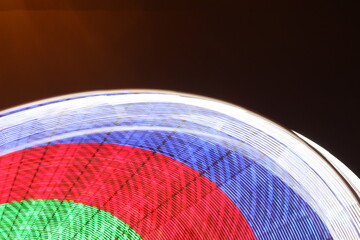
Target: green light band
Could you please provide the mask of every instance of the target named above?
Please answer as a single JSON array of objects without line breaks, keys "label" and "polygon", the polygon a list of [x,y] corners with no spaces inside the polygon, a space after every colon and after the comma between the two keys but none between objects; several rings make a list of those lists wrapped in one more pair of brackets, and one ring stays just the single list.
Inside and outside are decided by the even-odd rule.
[{"label": "green light band", "polygon": [[54,200],[30,200],[1,204],[0,207],[0,239],[94,239],[98,240],[102,239],[141,240],[140,236],[124,222],[107,212],[94,207],[75,202]]}]

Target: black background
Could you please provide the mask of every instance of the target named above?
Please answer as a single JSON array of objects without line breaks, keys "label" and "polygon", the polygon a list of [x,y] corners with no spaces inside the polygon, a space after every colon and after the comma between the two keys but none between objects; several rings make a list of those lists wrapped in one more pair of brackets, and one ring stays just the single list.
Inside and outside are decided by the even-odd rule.
[{"label": "black background", "polygon": [[354,49],[359,43],[358,28],[355,23],[358,6],[350,5],[344,1],[235,1],[167,1],[51,0],[10,0],[0,2],[0,77],[1,85],[0,108],[4,109],[32,101],[64,94],[92,90],[134,88],[166,89],[198,94],[223,100],[248,108],[308,137],[335,155],[359,176],[360,168],[358,161],[359,111],[359,75],[358,54]]}]

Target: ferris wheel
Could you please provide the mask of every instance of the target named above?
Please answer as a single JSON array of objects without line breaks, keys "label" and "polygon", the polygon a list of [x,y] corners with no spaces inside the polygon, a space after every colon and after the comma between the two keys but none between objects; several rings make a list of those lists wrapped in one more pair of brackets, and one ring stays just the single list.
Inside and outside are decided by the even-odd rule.
[{"label": "ferris wheel", "polygon": [[127,239],[160,240],[165,239],[200,240],[250,239],[269,240],[360,240],[360,179],[331,154],[310,140],[246,109],[213,99],[175,92],[152,90],[124,90],[91,92],[62,96],[28,104],[0,112],[0,239]]}]

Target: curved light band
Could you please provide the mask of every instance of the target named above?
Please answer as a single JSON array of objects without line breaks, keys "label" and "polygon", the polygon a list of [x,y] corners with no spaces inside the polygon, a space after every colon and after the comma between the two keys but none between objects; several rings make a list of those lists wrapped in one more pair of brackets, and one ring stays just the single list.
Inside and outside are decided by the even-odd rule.
[{"label": "curved light band", "polygon": [[[166,156],[142,149],[114,144],[98,143],[74,143],[70,144],[57,144],[23,150],[0,157],[3,166],[0,170],[0,180],[3,184],[3,190],[0,194],[0,204],[8,202],[37,199],[56,199],[64,201],[72,201],[97,208],[99,212],[104,211],[123,221],[139,234],[143,239],[206,239],[208,235],[213,239],[220,239],[224,236],[234,239],[255,240],[254,235],[248,223],[232,201],[212,182],[195,170]],[[97,211],[93,216],[104,221],[95,223],[101,224],[106,221],[103,216],[99,216]],[[192,229],[191,235],[181,229]],[[19,165],[24,171],[18,171]],[[84,222],[85,228],[90,223]]]},{"label": "curved light band", "polygon": [[1,224],[0,225],[0,239],[99,239],[103,240],[110,239],[141,240],[140,236],[126,224],[119,219],[106,212],[93,207],[82,204],[69,201],[49,200],[29,200],[27,201],[13,202],[0,205]]}]

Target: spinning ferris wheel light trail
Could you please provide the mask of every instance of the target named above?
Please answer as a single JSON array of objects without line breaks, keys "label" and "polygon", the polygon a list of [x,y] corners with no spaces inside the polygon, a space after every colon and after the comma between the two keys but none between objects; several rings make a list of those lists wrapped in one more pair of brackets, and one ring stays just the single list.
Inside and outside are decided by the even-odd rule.
[{"label": "spinning ferris wheel light trail", "polygon": [[324,240],[359,239],[360,235],[359,179],[337,159],[325,150],[305,137],[284,128],[259,115],[242,108],[216,100],[182,93],[152,90],[113,91],[90,92],[63,96],[32,103],[0,112],[0,239],[213,239],[258,239],[265,240],[298,239]]}]

